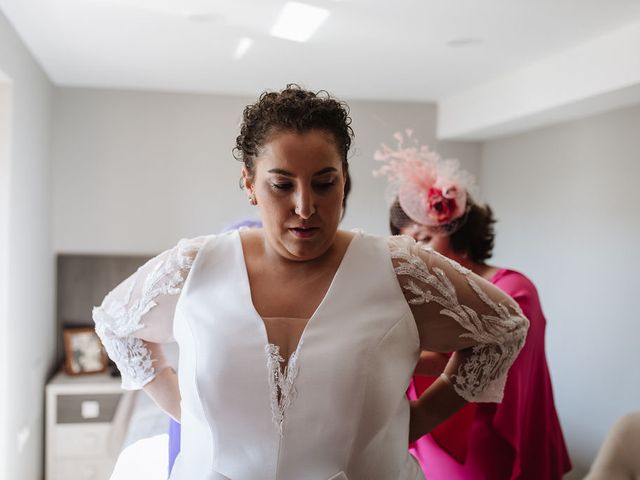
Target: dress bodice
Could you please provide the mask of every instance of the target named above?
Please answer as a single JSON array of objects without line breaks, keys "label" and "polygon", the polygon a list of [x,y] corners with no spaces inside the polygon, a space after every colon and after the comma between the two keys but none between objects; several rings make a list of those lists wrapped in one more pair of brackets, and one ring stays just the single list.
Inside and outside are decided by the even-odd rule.
[{"label": "dress bodice", "polygon": [[[308,322],[286,368],[282,369],[277,347],[269,343],[263,321],[253,307],[246,270],[237,267],[244,264],[238,233],[213,237],[200,249],[176,308],[174,335],[180,346],[180,388],[182,395],[182,448],[171,478],[292,479],[366,478],[371,479],[421,479],[415,462],[406,450],[409,408],[404,394],[419,354],[417,329],[396,278],[386,244],[378,238],[361,235],[355,236],[324,298]],[[292,292],[292,301],[301,301]]]}]

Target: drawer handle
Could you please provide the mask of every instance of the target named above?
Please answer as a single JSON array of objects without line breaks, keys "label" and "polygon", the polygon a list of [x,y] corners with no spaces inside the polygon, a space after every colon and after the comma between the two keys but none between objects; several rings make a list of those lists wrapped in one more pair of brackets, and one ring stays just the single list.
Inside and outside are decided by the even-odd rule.
[{"label": "drawer handle", "polygon": [[89,419],[98,418],[100,414],[100,405],[98,401],[89,400],[81,402],[81,416],[85,419]]}]

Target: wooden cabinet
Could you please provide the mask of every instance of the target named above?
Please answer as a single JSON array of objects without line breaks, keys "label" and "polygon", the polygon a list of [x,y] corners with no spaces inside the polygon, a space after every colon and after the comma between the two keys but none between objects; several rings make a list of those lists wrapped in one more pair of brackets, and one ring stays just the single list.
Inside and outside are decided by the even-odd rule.
[{"label": "wooden cabinet", "polygon": [[60,372],[48,383],[46,390],[46,480],[108,480],[122,445],[132,407],[133,393],[120,390],[120,379],[110,377],[107,373],[79,376],[71,376]]}]

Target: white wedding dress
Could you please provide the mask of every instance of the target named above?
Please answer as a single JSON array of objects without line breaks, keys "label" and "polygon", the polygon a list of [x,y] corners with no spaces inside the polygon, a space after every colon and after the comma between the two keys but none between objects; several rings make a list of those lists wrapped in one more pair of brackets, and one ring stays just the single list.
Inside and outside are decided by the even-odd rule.
[{"label": "white wedding dress", "polygon": [[[121,369],[124,389],[142,388],[165,366],[158,343],[175,339],[180,349],[178,372],[181,396],[181,450],[170,478],[176,480],[416,480],[424,478],[419,466],[407,450],[409,427],[409,405],[405,394],[422,345],[441,352],[474,346],[451,381],[457,392],[470,401],[500,401],[507,370],[525,340],[527,322],[515,304],[499,290],[483,283],[467,270],[433,252],[420,249],[408,237],[385,238],[355,234],[325,296],[306,325],[297,348],[285,366],[277,346],[269,343],[264,321],[254,308],[239,232],[181,241],[179,245],[150,261],[106,297],[101,307],[94,309],[95,326],[109,354]],[[421,342],[416,322],[428,322],[438,334]],[[291,302],[305,302],[292,291]]]}]

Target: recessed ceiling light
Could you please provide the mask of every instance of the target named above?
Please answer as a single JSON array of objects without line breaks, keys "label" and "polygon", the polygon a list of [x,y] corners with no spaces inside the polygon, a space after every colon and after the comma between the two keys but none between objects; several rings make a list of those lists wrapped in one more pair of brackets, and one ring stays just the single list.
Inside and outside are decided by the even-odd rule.
[{"label": "recessed ceiling light", "polygon": [[276,22],[270,32],[271,35],[279,38],[301,42],[307,41],[327,18],[330,14],[329,10],[297,2],[287,2],[283,8]]},{"label": "recessed ceiling light", "polygon": [[234,59],[238,60],[243,57],[252,45],[254,41],[250,38],[246,37],[241,39],[236,48],[234,54]]},{"label": "recessed ceiling light", "polygon": [[465,47],[477,46],[483,43],[483,39],[476,37],[458,37],[447,42],[448,46],[456,48]]}]

